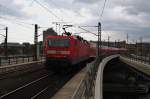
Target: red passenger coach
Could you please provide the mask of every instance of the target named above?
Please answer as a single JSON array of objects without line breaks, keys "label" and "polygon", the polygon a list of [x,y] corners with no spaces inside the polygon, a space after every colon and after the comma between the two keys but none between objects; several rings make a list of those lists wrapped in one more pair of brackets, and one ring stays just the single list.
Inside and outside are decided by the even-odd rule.
[{"label": "red passenger coach", "polygon": [[71,68],[69,67],[73,65],[88,60],[90,57],[90,45],[87,41],[82,39],[81,37],[77,36],[48,36],[45,41],[45,47],[44,52],[46,59],[46,67],[47,69],[56,70],[56,71],[59,70],[67,68]]},{"label": "red passenger coach", "polygon": [[102,46],[101,51],[102,51],[102,55],[107,56],[113,55],[116,54],[123,54],[127,52],[128,51],[124,48],[118,48],[112,47]]}]

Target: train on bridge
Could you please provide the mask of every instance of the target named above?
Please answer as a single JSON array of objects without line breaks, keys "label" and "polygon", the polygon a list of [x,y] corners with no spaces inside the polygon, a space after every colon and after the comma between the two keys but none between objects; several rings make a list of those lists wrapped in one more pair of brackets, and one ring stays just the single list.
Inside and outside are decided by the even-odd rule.
[{"label": "train on bridge", "polygon": [[[46,58],[46,60],[45,65],[47,69],[55,71],[67,70],[69,68],[73,68],[73,66],[82,62],[85,62],[94,57],[96,57],[96,50],[97,52],[96,44],[94,43],[89,42],[83,39],[83,38],[79,36],[67,35],[59,35],[55,36],[47,36],[45,40],[44,54]],[[126,49],[120,48],[116,48],[106,47],[102,46],[101,50],[101,54],[104,55],[109,55],[126,52]]]}]

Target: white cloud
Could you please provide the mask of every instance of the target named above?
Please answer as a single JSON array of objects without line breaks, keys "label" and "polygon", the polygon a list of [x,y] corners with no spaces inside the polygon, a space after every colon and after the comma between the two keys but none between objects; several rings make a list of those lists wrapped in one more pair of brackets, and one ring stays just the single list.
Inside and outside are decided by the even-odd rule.
[{"label": "white cloud", "polygon": [[[6,15],[10,17],[15,17],[22,18],[26,22],[32,23],[36,23],[42,26],[46,26],[50,27],[55,25],[51,23],[57,21],[59,21],[63,18],[64,21],[69,22],[68,24],[89,25],[97,25],[97,23],[101,20],[99,20],[102,9],[104,2],[104,0],[43,0],[37,0],[40,2],[59,17],[61,18],[59,19],[57,18],[53,15],[49,13],[44,9],[42,8],[35,2],[32,3],[32,0],[1,0],[1,5],[5,5],[7,4],[8,9],[0,9],[1,11],[0,15]],[[149,19],[150,21],[150,4],[148,0],[107,0],[105,8],[102,19],[102,29],[105,31],[109,31],[111,37],[112,35],[111,40],[119,39],[123,39],[127,32],[128,33],[129,33],[131,39],[136,37],[138,40],[138,37],[143,36],[144,40],[144,36],[147,41],[148,40],[150,28],[149,29],[150,24]],[[17,40],[15,41],[22,42],[26,40],[26,39],[31,42],[34,40],[30,37],[33,36],[34,28],[23,31],[24,27],[18,26],[13,23],[7,22],[3,20],[3,22],[7,24],[9,23],[10,28],[11,28],[10,32],[14,32],[18,37],[15,37],[18,39],[11,39],[11,37],[10,36],[10,41]],[[23,40],[24,39],[19,39],[22,35],[21,36],[19,32],[26,33],[30,36]],[[80,34],[82,35],[88,39],[93,39],[92,40],[96,39],[94,36],[94,38],[90,36],[85,34]],[[94,31],[98,31],[95,27],[94,29],[88,28],[88,30]],[[107,36],[104,32],[104,38],[107,38]],[[80,29],[75,30],[80,32]]]}]

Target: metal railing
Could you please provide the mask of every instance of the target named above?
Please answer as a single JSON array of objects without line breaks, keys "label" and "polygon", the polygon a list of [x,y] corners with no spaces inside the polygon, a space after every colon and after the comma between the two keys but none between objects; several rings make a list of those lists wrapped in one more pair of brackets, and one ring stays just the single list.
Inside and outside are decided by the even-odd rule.
[{"label": "metal railing", "polygon": [[75,92],[71,99],[102,99],[102,84],[103,74],[103,70],[108,61],[109,61],[115,58],[119,57],[119,54],[115,55],[113,55],[105,58],[105,56],[102,57],[98,59],[87,65],[86,69],[86,73],[83,80],[80,82],[79,86]]},{"label": "metal railing", "polygon": [[[8,57],[0,57],[0,66],[5,66],[15,64],[23,63],[35,61],[35,57],[33,56],[10,56]],[[42,60],[43,58],[43,56],[41,56],[40,55],[39,60]]]},{"label": "metal railing", "polygon": [[71,99],[94,99],[94,94],[95,84],[95,80],[98,67],[101,59],[97,59],[91,63],[88,64],[86,68],[86,73],[84,78],[81,82],[79,86],[74,94]]},{"label": "metal railing", "polygon": [[142,63],[149,64],[150,66],[150,54],[140,55],[133,54],[127,53],[129,54],[125,54],[121,56],[126,57],[130,59],[131,60],[137,61]]}]

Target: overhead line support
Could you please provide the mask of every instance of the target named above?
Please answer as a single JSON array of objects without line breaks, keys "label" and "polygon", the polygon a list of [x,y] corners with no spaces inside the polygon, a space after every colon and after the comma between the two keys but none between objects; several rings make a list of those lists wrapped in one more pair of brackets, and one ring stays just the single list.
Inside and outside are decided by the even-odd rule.
[{"label": "overhead line support", "polygon": [[97,50],[97,58],[99,58],[101,54],[101,23],[99,21],[98,26],[98,37]]},{"label": "overhead line support", "polygon": [[35,59],[33,60],[37,61],[38,60],[38,56],[37,52],[38,54],[37,48],[38,50],[38,26],[39,25],[35,24],[35,28],[34,41],[34,55]]},{"label": "overhead line support", "polygon": [[5,55],[7,59],[8,56],[8,41],[7,43],[8,37],[8,27],[4,28],[6,29],[5,42]]}]

